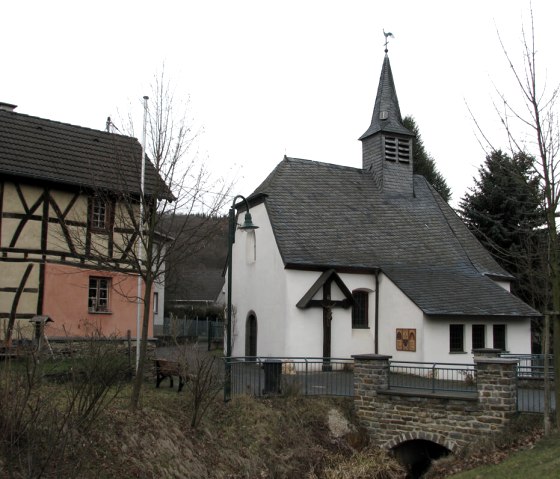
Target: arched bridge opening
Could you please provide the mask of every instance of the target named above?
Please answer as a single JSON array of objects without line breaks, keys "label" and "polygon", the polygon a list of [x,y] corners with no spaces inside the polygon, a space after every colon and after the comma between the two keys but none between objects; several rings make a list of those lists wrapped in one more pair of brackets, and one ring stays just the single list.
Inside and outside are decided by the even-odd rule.
[{"label": "arched bridge opening", "polygon": [[404,441],[393,447],[390,450],[399,463],[403,465],[407,471],[407,479],[417,479],[422,477],[428,470],[434,460],[447,456],[453,452],[450,449],[436,442],[425,439],[414,439]]}]

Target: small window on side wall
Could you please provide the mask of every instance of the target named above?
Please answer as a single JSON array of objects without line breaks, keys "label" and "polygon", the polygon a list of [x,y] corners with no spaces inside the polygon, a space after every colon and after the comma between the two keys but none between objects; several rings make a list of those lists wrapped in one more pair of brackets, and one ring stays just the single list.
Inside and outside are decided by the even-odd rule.
[{"label": "small window on side wall", "polygon": [[153,295],[153,312],[154,314],[158,314],[159,306],[159,294],[158,292],[154,292]]},{"label": "small window on side wall", "polygon": [[472,349],[480,349],[485,348],[485,325],[481,324],[473,324],[472,327]]},{"label": "small window on side wall", "polygon": [[354,291],[352,294],[354,301],[354,305],[352,309],[352,328],[359,329],[364,329],[369,327],[369,323],[368,312],[369,308],[368,293],[367,291]]},{"label": "small window on side wall", "polygon": [[110,278],[91,277],[89,278],[88,301],[88,312],[93,313],[104,313],[109,312],[109,302],[110,282]]},{"label": "small window on side wall", "polygon": [[506,350],[506,324],[494,324],[493,327],[493,347],[502,351]]},{"label": "small window on side wall", "polygon": [[90,197],[90,206],[89,223],[92,230],[100,232],[109,230],[111,227],[111,203],[106,199],[98,196]]},{"label": "small window on side wall", "polygon": [[451,353],[460,353],[464,352],[464,324],[451,324],[449,331],[449,349]]}]

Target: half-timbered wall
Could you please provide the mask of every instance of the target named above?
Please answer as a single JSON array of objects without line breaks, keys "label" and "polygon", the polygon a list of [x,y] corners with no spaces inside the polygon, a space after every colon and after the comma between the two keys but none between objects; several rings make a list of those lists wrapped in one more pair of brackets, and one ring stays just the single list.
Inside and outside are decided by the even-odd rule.
[{"label": "half-timbered wall", "polygon": [[[92,196],[78,191],[7,181],[2,181],[0,185],[0,318],[1,329],[0,335],[4,334],[10,317],[16,320],[14,338],[20,330],[30,330],[29,319],[36,315],[50,315],[55,322],[48,327],[56,329],[58,335],[70,331],[75,335],[83,335],[77,326],[80,321],[101,322],[103,332],[125,334],[129,328],[135,336],[136,306],[135,300],[137,276],[126,274],[130,267],[129,253],[136,240],[130,227],[130,214],[137,214],[137,208],[127,209],[122,203],[110,198],[104,199],[107,204],[107,228],[94,228],[92,221]],[[109,311],[92,312],[90,294],[88,290],[91,286],[90,278],[109,278],[111,301]],[[54,264],[59,268],[55,274]]]}]

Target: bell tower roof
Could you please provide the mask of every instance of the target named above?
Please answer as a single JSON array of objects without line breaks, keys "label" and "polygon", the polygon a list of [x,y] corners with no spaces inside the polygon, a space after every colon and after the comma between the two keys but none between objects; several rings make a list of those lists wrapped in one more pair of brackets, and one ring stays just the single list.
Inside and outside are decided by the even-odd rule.
[{"label": "bell tower roof", "polygon": [[397,96],[389,59],[388,55],[385,54],[378,87],[371,123],[368,129],[359,139],[362,140],[376,133],[381,132],[404,135],[413,137],[413,133],[403,125]]}]

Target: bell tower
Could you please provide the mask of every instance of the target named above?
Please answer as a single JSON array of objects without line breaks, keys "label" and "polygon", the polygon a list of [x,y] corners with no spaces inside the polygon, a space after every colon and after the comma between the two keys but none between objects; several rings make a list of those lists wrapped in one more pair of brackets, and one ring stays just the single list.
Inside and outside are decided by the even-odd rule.
[{"label": "bell tower", "polygon": [[403,125],[399,105],[387,50],[385,50],[385,57],[383,63],[371,123],[365,133],[359,138],[362,144],[363,170],[371,172],[378,186],[386,194],[413,194],[412,139],[414,135]]}]

